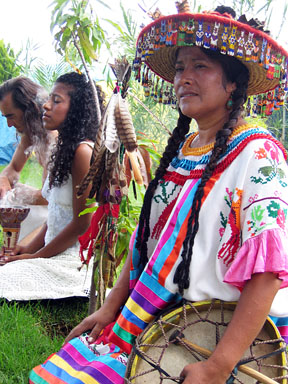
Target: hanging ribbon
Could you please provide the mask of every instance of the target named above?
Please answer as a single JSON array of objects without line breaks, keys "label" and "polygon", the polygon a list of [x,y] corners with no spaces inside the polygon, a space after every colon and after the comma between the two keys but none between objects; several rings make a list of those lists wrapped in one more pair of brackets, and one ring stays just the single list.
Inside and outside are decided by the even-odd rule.
[{"label": "hanging ribbon", "polygon": [[[93,250],[94,242],[99,232],[99,225],[104,216],[111,216],[115,218],[119,218],[119,212],[120,204],[115,204],[111,205],[107,202],[106,204],[99,206],[96,212],[93,214],[90,225],[86,232],[82,235],[78,237],[79,242],[80,244],[80,248],[79,252],[82,264],[88,265],[93,254]],[[83,252],[88,249],[87,258],[85,259]]]}]

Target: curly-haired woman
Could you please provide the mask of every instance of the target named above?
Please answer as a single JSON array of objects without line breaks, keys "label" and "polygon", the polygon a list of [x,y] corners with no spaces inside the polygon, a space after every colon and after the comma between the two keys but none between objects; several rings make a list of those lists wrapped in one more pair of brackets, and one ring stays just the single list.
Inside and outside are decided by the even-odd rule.
[{"label": "curly-haired woman", "polygon": [[[48,201],[48,218],[41,230],[27,245],[17,247],[15,255],[3,258],[6,263],[0,270],[0,296],[8,299],[22,300],[56,298],[75,296],[85,296],[91,280],[84,269],[79,272],[78,245],[77,238],[88,229],[91,218],[90,214],[79,216],[80,212],[84,210],[89,190],[80,198],[76,198],[76,188],[89,168],[94,139],[98,127],[96,111],[93,102],[92,88],[84,76],[77,73],[68,73],[58,78],[47,101],[44,105],[43,124],[47,131],[58,131],[58,140],[51,157],[49,165],[49,174],[44,184],[42,194]],[[98,88],[98,92],[102,105],[104,100],[102,92]]]}]

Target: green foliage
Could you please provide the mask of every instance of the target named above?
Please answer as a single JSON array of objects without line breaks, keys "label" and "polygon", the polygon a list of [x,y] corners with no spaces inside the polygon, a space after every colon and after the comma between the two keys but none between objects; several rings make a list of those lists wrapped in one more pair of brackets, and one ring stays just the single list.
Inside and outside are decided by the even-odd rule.
[{"label": "green foliage", "polygon": [[116,248],[116,256],[118,259],[121,255],[121,259],[125,260],[128,253],[130,237],[134,231],[138,223],[141,210],[143,202],[145,191],[145,187],[137,184],[133,180],[130,184],[127,198],[123,198],[120,205],[120,209],[119,218],[117,223],[118,237]]},{"label": "green foliage", "polygon": [[[27,161],[22,170],[20,176],[19,181],[20,183],[29,185],[36,188],[41,189],[42,185],[42,177],[43,169],[41,165],[39,164],[34,155],[32,155]],[[2,170],[7,166],[5,165],[1,166],[0,167],[0,172],[1,174]]]},{"label": "green foliage", "polygon": [[130,63],[134,60],[135,54],[135,49],[138,32],[137,23],[133,18],[132,14],[130,10],[126,10],[120,2],[120,7],[121,7],[124,24],[123,26],[111,20],[107,19],[105,20],[108,22],[117,30],[118,34],[113,40],[112,45],[117,49],[115,50],[121,52],[122,56],[125,56]]},{"label": "green foliage", "polygon": [[17,64],[17,59],[19,54],[15,55],[14,51],[10,46],[10,44],[6,45],[5,44],[3,40],[0,40],[0,84],[7,80],[17,76],[20,74],[21,67]]},{"label": "green foliage", "polygon": [[[105,37],[104,32],[99,23],[98,17],[93,15],[93,10],[89,3],[89,0],[54,0],[53,4],[54,8],[52,12],[51,32],[57,27],[58,31],[54,35],[56,42],[56,51],[62,55],[67,55],[72,44],[80,48],[86,62],[92,65],[92,61],[97,59],[97,55],[100,51],[102,43],[105,43],[108,48],[109,44]],[[104,4],[101,0],[100,4]]]},{"label": "green foliage", "polygon": [[38,43],[34,43],[33,41],[28,38],[28,39],[24,48],[23,47],[19,56],[19,61],[20,59],[22,64],[21,67],[21,75],[28,77],[31,77],[32,68],[37,61],[37,57],[36,53],[40,46]]},{"label": "green foliage", "polygon": [[[161,104],[154,101],[149,97],[145,98],[143,88],[136,80],[130,79],[130,90],[128,95],[129,107],[136,133],[142,133],[155,142],[155,145],[158,152],[162,153],[167,143],[169,136],[168,130],[171,133],[175,127],[178,116],[177,110],[168,105]],[[136,99],[140,99],[144,106],[140,103]],[[162,126],[166,126],[166,129]]]},{"label": "green foliage", "polygon": [[48,65],[40,61],[34,68],[31,73],[31,78],[42,86],[48,91],[50,91],[58,77],[66,73],[71,71],[71,67],[62,58],[62,60],[54,65]]}]

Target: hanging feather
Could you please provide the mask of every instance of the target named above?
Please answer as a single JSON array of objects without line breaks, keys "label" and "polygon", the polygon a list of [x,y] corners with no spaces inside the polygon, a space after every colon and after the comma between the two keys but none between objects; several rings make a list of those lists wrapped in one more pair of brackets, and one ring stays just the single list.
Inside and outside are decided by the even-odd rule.
[{"label": "hanging feather", "polygon": [[[109,64],[116,78],[118,83],[123,83],[126,75],[129,70],[131,71],[131,66],[130,65],[128,61],[125,57],[120,58],[122,59],[115,59],[115,64]],[[131,74],[131,72],[130,71],[130,76]]]},{"label": "hanging feather", "polygon": [[119,147],[120,143],[117,132],[115,115],[114,110],[115,112],[115,106],[118,101],[118,94],[113,94],[110,100],[109,104],[109,108],[107,112],[107,119],[104,132],[104,144],[108,151],[112,153],[116,152]]},{"label": "hanging feather", "polygon": [[144,184],[147,188],[151,180],[151,170],[152,162],[148,152],[144,147],[140,146],[135,150],[131,153],[126,150],[123,163],[128,187],[132,179],[133,179],[140,185]]},{"label": "hanging feather", "polygon": [[124,79],[122,83],[121,95],[123,99],[125,99],[127,95],[129,87],[129,81],[131,76],[132,70],[131,66],[129,66],[129,68],[125,75]]},{"label": "hanging feather", "polygon": [[187,13],[191,12],[190,7],[188,0],[182,0],[180,1],[176,1],[175,3],[178,13]]},{"label": "hanging feather", "polygon": [[133,124],[132,118],[127,105],[126,100],[123,100],[119,93],[118,96],[118,102],[115,107],[115,112],[117,131],[118,135],[126,150],[130,152],[134,151],[138,147],[135,131]]},{"label": "hanging feather", "polygon": [[105,169],[105,156],[102,156],[101,162],[99,165],[98,170],[95,175],[92,181],[92,186],[89,194],[89,198],[93,198],[95,195],[96,201],[99,201],[99,191],[103,177],[103,176]]},{"label": "hanging feather", "polygon": [[89,185],[93,180],[100,164],[102,160],[102,156],[104,155],[106,149],[103,145],[100,149],[100,151],[96,154],[96,158],[90,168],[87,174],[84,178],[79,186],[77,186],[77,197],[80,197],[83,193],[88,187]]},{"label": "hanging feather", "polygon": [[112,176],[113,170],[117,167],[118,161],[118,157],[119,153],[118,152],[112,153],[108,151],[107,150],[105,161],[105,171],[107,175],[108,181]]},{"label": "hanging feather", "polygon": [[127,151],[127,155],[128,155],[135,181],[138,183],[136,184],[142,185],[143,183],[143,178],[140,171],[138,162],[136,153],[135,151],[131,152]]},{"label": "hanging feather", "polygon": [[136,156],[138,166],[142,177],[143,183],[146,187],[147,188],[149,183],[147,174],[146,167],[144,160],[140,151],[139,152],[139,148],[137,148],[134,152]]},{"label": "hanging feather", "polygon": [[[145,164],[145,171],[147,176],[148,184],[151,182],[152,177],[151,175],[152,161],[148,151],[142,146],[138,146],[138,153],[139,151]],[[147,184],[146,188],[148,186]]]},{"label": "hanging feather", "polygon": [[[108,150],[116,151],[119,146],[119,140],[117,136],[116,123],[114,116],[115,103],[117,100],[117,98],[113,97],[118,95],[113,95],[109,101],[107,105],[101,120],[97,133],[95,141],[91,159],[90,168],[87,174],[83,179],[80,185],[78,186],[77,197],[80,197],[83,193],[88,187],[95,177],[99,182],[99,178],[95,175],[101,162],[105,151],[105,145]],[[91,196],[93,190],[97,190],[97,187],[95,187],[95,183],[93,181],[93,186],[89,196]],[[108,139],[107,136],[107,126],[109,127],[108,132]]]}]

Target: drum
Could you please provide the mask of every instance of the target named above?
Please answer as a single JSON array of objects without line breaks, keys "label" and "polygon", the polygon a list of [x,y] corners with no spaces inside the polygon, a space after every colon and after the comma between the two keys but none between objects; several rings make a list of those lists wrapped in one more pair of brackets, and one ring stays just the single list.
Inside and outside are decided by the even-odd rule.
[{"label": "drum", "polygon": [[[207,302],[188,302],[161,315],[155,322],[148,326],[136,340],[134,348],[129,358],[126,373],[126,382],[133,384],[149,384],[181,382],[180,374],[184,366],[191,363],[203,360],[209,356],[222,336],[232,317],[236,303],[224,302],[216,300]],[[286,346],[281,338],[278,330],[272,321],[268,318],[260,333],[245,353],[240,363],[246,363],[240,365],[231,373],[234,380],[230,382],[247,384],[254,383],[278,383],[287,384],[287,377]]]}]

